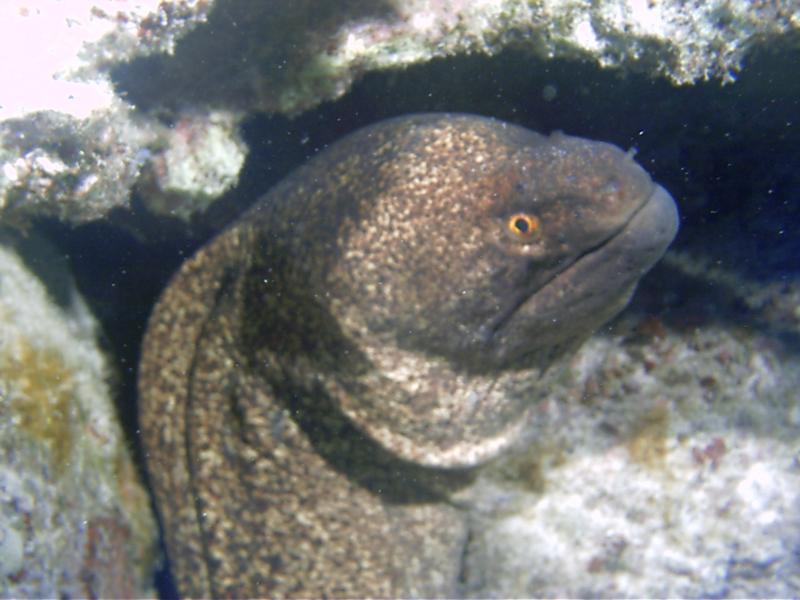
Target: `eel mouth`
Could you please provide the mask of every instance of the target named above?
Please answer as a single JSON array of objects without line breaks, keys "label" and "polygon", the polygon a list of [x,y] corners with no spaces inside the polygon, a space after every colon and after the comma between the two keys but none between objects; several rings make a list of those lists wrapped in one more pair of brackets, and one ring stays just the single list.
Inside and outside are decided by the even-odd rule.
[{"label": "eel mouth", "polygon": [[598,297],[616,298],[619,291],[630,287],[657,262],[673,239],[678,230],[678,213],[674,200],[662,186],[654,184],[652,192],[622,226],[598,244],[584,251],[533,290],[525,290],[506,307],[481,326],[478,336],[485,344],[504,334],[518,320],[540,321],[546,318],[554,318],[560,307],[567,305],[574,308],[590,297],[594,301],[585,303],[588,310],[596,305]]}]

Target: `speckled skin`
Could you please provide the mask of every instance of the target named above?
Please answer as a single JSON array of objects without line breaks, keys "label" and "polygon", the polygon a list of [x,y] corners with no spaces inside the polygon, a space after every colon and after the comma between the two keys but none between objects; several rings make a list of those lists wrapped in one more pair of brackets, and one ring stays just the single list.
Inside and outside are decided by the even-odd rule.
[{"label": "speckled skin", "polygon": [[[456,596],[468,520],[451,495],[471,481],[477,469],[517,440],[546,389],[546,371],[625,305],[639,278],[661,255],[678,228],[674,202],[629,156],[612,146],[557,134],[547,137],[487,118],[436,113],[391,119],[348,136],[293,173],[180,269],[154,310],[145,339],[140,374],[140,419],[150,475],[164,525],[167,547],[181,592],[188,596]],[[514,232],[514,214],[534,216],[539,224],[534,234]]]}]

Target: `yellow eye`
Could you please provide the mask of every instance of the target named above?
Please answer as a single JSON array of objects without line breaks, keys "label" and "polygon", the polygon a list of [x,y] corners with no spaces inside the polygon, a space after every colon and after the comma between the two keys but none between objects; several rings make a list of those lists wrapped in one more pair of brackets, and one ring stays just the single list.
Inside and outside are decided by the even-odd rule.
[{"label": "yellow eye", "polygon": [[536,216],[525,213],[515,213],[510,216],[507,221],[507,227],[511,233],[520,238],[531,238],[537,234],[540,226],[540,222]]}]

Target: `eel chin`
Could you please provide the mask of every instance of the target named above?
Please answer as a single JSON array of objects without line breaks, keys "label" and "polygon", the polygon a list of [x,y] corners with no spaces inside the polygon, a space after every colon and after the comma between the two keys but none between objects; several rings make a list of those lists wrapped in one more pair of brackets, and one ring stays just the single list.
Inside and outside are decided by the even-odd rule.
[{"label": "eel chin", "polygon": [[584,339],[626,306],[638,281],[661,257],[678,231],[678,213],[674,200],[663,187],[654,184],[652,193],[619,231],[600,246],[581,256],[521,302],[496,331],[491,342],[494,347],[494,357],[502,362],[513,360],[522,355],[536,355],[538,351],[565,346]]}]

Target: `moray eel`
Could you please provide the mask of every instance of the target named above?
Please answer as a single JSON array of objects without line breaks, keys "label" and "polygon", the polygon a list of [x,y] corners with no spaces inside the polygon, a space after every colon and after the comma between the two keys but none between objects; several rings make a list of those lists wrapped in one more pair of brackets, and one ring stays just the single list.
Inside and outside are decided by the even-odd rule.
[{"label": "moray eel", "polygon": [[155,307],[145,336],[139,378],[141,435],[171,564],[182,595],[219,597],[292,596],[422,597],[458,595],[459,570],[468,533],[467,516],[451,495],[471,482],[479,468],[502,453],[522,435],[547,387],[545,376],[595,330],[626,305],[640,277],[660,258],[678,229],[673,198],[624,152],[611,145],[556,133],[548,137],[500,121],[468,115],[428,114],[390,119],[357,132],[332,145],[278,184],[243,216],[182,266]]}]

